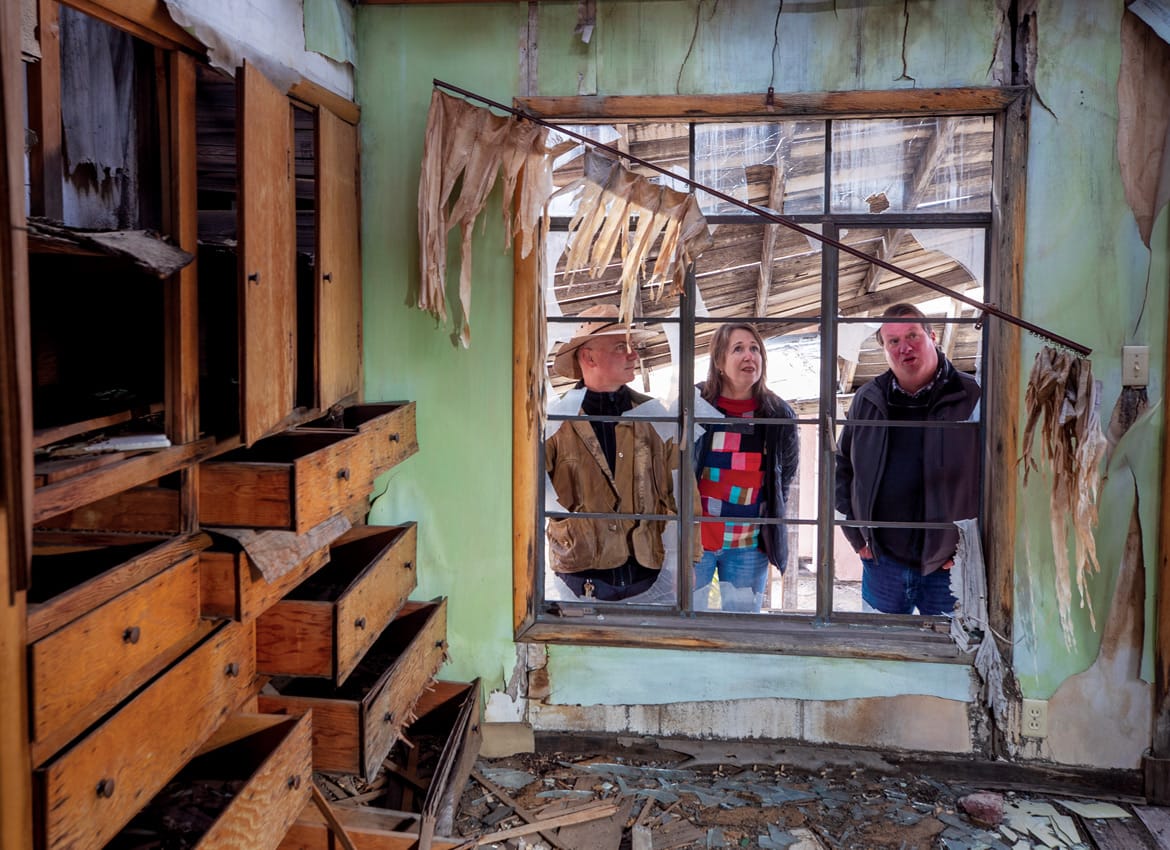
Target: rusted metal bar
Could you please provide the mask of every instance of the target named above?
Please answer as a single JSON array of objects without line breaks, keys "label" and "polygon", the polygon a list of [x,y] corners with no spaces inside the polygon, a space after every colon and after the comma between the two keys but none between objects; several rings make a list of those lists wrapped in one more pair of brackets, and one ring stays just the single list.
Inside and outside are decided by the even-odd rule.
[{"label": "rusted metal bar", "polygon": [[759,217],[778,224],[919,284],[964,303],[984,313],[998,317],[1052,343],[1086,357],[1091,353],[1091,349],[1027,320],[1001,310],[993,305],[969,297],[878,257],[869,255],[858,249],[805,227],[773,211],[758,207],[686,177],[668,171],[660,166],[577,133],[561,125],[547,121],[520,109],[503,104],[441,80],[433,79],[433,85],[557,131],[616,157],[626,159],[709,194]]}]

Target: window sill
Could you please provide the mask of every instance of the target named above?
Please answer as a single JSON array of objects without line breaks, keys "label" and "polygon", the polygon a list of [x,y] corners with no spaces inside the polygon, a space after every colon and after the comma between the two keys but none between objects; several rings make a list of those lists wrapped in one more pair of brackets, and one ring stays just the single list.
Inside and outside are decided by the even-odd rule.
[{"label": "window sill", "polygon": [[832,623],[817,622],[810,616],[788,616],[682,615],[594,609],[571,605],[572,614],[541,613],[517,629],[516,640],[532,642],[736,652],[964,664],[971,664],[975,655],[962,653],[950,638],[942,619],[914,617],[889,617],[890,622],[877,623],[867,616],[841,615]]}]

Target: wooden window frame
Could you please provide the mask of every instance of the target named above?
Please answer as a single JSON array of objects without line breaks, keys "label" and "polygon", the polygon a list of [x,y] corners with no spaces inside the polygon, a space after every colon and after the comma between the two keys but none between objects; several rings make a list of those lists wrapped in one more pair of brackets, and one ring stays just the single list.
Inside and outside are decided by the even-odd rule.
[{"label": "wooden window frame", "polygon": [[[538,259],[535,251],[514,260],[513,339],[513,629],[517,641],[789,654],[960,663],[970,663],[970,657],[959,652],[941,623],[913,617],[876,618],[835,612],[827,621],[810,618],[704,618],[672,611],[657,615],[606,607],[604,618],[556,616],[538,609],[536,573],[542,541],[537,504],[544,360],[534,351],[540,334]],[[777,94],[770,105],[759,95],[697,96],[540,97],[517,99],[516,106],[547,120],[569,124],[581,121],[779,119],[798,117],[825,119],[984,114],[994,115],[992,240],[988,273],[1001,311],[1018,314],[1022,290],[1029,93],[1024,87]],[[1005,321],[992,320],[987,330],[987,383],[983,406],[984,428],[983,525],[987,542],[984,554],[988,573],[989,623],[1009,664],[1011,659],[1016,515],[1020,354],[1020,328]]]}]

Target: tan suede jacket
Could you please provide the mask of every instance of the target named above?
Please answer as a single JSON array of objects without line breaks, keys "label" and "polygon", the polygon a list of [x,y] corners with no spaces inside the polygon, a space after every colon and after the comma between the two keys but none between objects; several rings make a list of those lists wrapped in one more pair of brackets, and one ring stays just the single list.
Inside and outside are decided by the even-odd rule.
[{"label": "tan suede jacket", "polygon": [[[594,512],[676,514],[672,474],[678,460],[674,442],[663,442],[652,423],[635,420],[616,424],[616,470],[611,473],[603,451],[589,421],[565,421],[545,445],[546,464],[558,501],[569,512]],[[548,523],[549,555],[553,571],[568,574],[588,569],[609,569],[623,565],[632,554],[646,568],[661,569],[664,559],[663,535],[667,525],[666,521],[578,518],[549,518]]]}]

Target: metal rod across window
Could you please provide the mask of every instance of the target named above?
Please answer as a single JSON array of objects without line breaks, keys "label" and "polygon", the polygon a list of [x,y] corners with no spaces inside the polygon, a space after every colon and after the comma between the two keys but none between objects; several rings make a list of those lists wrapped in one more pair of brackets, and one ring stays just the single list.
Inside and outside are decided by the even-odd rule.
[{"label": "metal rod across window", "polygon": [[801,234],[926,287],[1022,328],[1057,345],[1086,357],[1091,353],[1091,349],[1022,318],[1008,313],[990,304],[971,298],[887,261],[805,227],[787,217],[741,200],[684,176],[670,172],[655,164],[568,129],[561,125],[546,121],[520,109],[514,108],[437,79],[433,79],[434,85],[548,128],[553,129],[592,147],[605,151],[618,158],[629,160],[747,211],[759,217],[784,226]]}]

